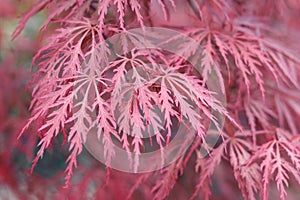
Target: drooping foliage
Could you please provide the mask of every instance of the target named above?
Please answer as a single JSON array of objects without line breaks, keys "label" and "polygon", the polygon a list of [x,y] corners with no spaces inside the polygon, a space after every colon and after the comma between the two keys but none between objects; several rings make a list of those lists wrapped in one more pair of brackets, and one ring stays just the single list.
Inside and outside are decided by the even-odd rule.
[{"label": "drooping foliage", "polygon": [[[140,195],[144,199],[164,199],[171,196],[171,191],[189,184],[196,189],[182,198],[201,199],[217,199],[220,194],[225,194],[227,199],[239,199],[234,194],[234,189],[226,191],[226,180],[222,180],[219,168],[223,167],[235,182],[230,185],[237,190],[244,199],[269,199],[269,189],[275,184],[282,200],[288,199],[288,188],[291,184],[296,187],[300,184],[299,135],[300,105],[299,78],[300,72],[299,45],[298,36],[300,28],[297,22],[299,16],[300,4],[298,0],[279,1],[265,0],[244,1],[232,0],[101,0],[41,0],[25,13],[13,34],[13,38],[18,37],[29,19],[41,11],[47,12],[47,18],[39,31],[43,36],[42,45],[33,58],[32,65],[33,76],[30,86],[32,90],[31,116],[18,137],[37,133],[40,138],[37,153],[32,166],[32,171],[40,161],[48,148],[52,148],[55,141],[62,137],[68,147],[65,186],[71,188],[80,187],[84,199],[92,193],[96,197],[103,195],[101,199],[115,199],[113,192],[105,195],[99,181],[109,188],[119,185],[128,191],[123,194],[129,199],[136,198]],[[133,172],[137,172],[142,161],[138,159],[147,149],[156,148],[160,150],[162,166],[170,155],[164,150],[174,138],[174,131],[181,123],[190,127],[194,137],[191,145],[184,142],[177,144],[180,150],[186,145],[187,149],[181,156],[169,165],[155,172],[146,173],[132,179],[132,188],[127,187],[125,182],[115,183],[109,180],[117,180],[109,167],[105,175],[101,170],[97,171],[95,161],[91,161],[90,166],[80,166],[78,159],[85,151],[84,145],[88,139],[88,134],[94,134],[98,140],[98,145],[103,146],[105,165],[110,166],[118,154],[112,144],[118,145],[127,152],[132,152],[135,156],[131,160]],[[164,39],[157,48],[141,48],[143,33],[146,38],[150,27],[160,27],[175,31],[192,39],[178,43],[178,35],[167,38],[163,35],[153,34],[151,42],[147,47],[155,45],[155,41]],[[209,124],[213,124],[215,135],[220,137],[210,149],[206,137]],[[220,88],[219,93],[226,97],[226,104],[222,103],[210,86],[212,81]],[[176,44],[179,55],[164,51],[163,46],[172,43]],[[189,183],[179,179],[185,176],[198,177]],[[215,113],[224,116],[224,124],[215,117]],[[141,35],[135,35],[131,30],[141,28]],[[114,43],[108,39],[122,34]],[[96,174],[101,181],[92,179]],[[78,170],[79,176],[71,175]],[[37,126],[36,131],[31,131],[33,126]],[[203,156],[203,145],[207,155]],[[197,60],[198,66],[193,65]]]}]

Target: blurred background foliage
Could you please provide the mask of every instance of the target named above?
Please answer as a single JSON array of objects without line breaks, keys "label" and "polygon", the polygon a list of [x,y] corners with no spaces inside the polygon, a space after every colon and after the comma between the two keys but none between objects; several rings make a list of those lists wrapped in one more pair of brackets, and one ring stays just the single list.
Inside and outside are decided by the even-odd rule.
[{"label": "blurred background foliage", "polygon": [[8,1],[4,0],[0,0],[0,79],[0,189],[0,199],[36,199],[37,197],[35,189],[44,178],[39,177],[47,177],[47,173],[38,171],[39,167],[37,168],[37,172],[32,177],[29,172],[34,151],[38,138],[28,131],[26,135],[19,140],[16,139],[29,115],[28,109],[30,101],[30,90],[25,90],[31,78],[30,67],[32,58],[39,45],[39,40],[37,37],[38,28],[42,23],[45,18],[45,13],[40,13],[31,19],[20,36],[12,41],[11,35],[18,24],[20,18],[20,14],[26,11],[35,1],[30,0],[24,1],[12,0]]}]

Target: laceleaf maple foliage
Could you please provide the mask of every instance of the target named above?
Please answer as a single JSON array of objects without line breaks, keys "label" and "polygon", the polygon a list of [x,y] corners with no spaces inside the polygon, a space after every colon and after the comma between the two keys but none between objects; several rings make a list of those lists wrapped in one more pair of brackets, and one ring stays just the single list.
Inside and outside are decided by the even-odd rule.
[{"label": "laceleaf maple foliage", "polygon": [[[184,142],[178,145],[179,149],[187,147],[182,156],[169,165],[160,170],[141,175],[126,195],[128,199],[132,198],[135,190],[139,191],[144,198],[153,199],[166,199],[181,177],[192,172],[198,175],[195,192],[187,195],[192,199],[217,199],[223,189],[216,190],[214,186],[225,187],[224,181],[218,186],[217,168],[225,162],[230,166],[227,170],[232,174],[241,196],[245,199],[268,199],[269,190],[274,182],[277,187],[280,199],[288,199],[287,189],[291,183],[295,188],[299,183],[299,122],[300,117],[299,96],[299,43],[297,36],[300,27],[297,23],[300,7],[300,2],[296,0],[283,1],[192,0],[183,1],[94,0],[85,1],[73,0],[64,1],[40,0],[25,14],[13,35],[14,39],[19,35],[29,18],[44,9],[49,15],[41,29],[54,31],[45,33],[43,44],[34,57],[32,67],[35,72],[31,84],[32,88],[31,117],[20,135],[29,134],[28,128],[36,121],[41,122],[36,132],[41,138],[38,145],[39,149],[33,163],[32,170],[53,142],[62,135],[68,145],[69,155],[67,159],[65,187],[72,188],[73,167],[79,167],[77,157],[82,153],[89,133],[96,135],[104,151],[105,165],[110,166],[117,154],[112,144],[117,144],[126,151],[135,155],[131,161],[133,172],[137,172],[142,163],[139,158],[147,149],[157,147],[161,155],[159,164],[163,166],[169,155],[164,150],[174,137],[176,129],[181,123],[191,128],[194,138],[191,145]],[[160,48],[142,48],[144,44],[141,38],[149,33],[149,28],[154,26],[174,30],[193,39],[181,43],[176,47],[179,55],[175,55]],[[209,121],[212,123],[220,140],[209,150],[206,139]],[[226,95],[226,104],[222,104],[209,86],[209,81],[213,81],[220,89],[220,94]],[[96,186],[90,178],[81,178],[82,184],[95,190],[95,197],[102,188]],[[178,42],[178,35],[162,41],[161,46]],[[214,116],[215,112],[225,117],[224,125]],[[233,194],[226,191],[227,199],[240,199]],[[140,27],[143,34],[139,35],[129,31]],[[153,42],[165,37],[163,35],[153,34]],[[204,157],[199,149],[204,146],[209,153]],[[116,44],[108,39],[121,34]],[[199,62],[199,66],[193,66],[193,61]],[[109,180],[110,170],[108,166],[107,180]],[[115,198],[108,195],[102,199]],[[196,171],[192,170],[190,166],[196,166]]]}]

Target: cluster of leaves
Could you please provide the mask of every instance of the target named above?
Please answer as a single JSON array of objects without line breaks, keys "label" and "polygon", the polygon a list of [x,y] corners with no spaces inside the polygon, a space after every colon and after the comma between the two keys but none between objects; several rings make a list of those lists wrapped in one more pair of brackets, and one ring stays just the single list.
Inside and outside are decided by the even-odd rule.
[{"label": "cluster of leaves", "polygon": [[[41,138],[37,155],[33,163],[33,168],[56,138],[61,134],[69,145],[70,154],[67,159],[66,178],[66,187],[72,182],[73,167],[77,167],[77,156],[83,152],[83,146],[90,132],[102,138],[100,144],[104,146],[106,164],[109,166],[115,155],[111,143],[117,141],[127,152],[131,151],[138,155],[142,154],[147,142],[143,138],[143,134],[155,134],[154,141],[161,150],[172,140],[172,129],[176,122],[188,122],[195,131],[195,140],[183,157],[156,173],[155,179],[148,174],[140,176],[128,194],[128,199],[132,198],[135,190],[143,191],[146,199],[153,195],[155,199],[165,199],[179,180],[179,176],[189,169],[189,165],[195,166],[199,177],[194,194],[190,194],[192,199],[203,197],[210,199],[218,194],[212,189],[218,180],[212,181],[218,166],[225,162],[229,165],[242,196],[246,199],[268,199],[270,186],[275,182],[282,200],[287,198],[287,188],[290,182],[300,183],[300,146],[298,121],[300,120],[299,91],[300,60],[297,56],[299,52],[299,42],[294,39],[300,29],[296,22],[300,8],[300,2],[296,0],[279,1],[195,0],[180,1],[166,0],[84,0],[71,0],[65,1],[41,0],[25,14],[13,35],[14,38],[21,32],[29,18],[42,10],[48,10],[48,17],[41,30],[53,28],[55,32],[45,36],[45,43],[34,57],[32,66],[37,68],[32,81],[33,88],[31,105],[32,115],[20,136],[26,132],[32,123],[39,120],[38,134]],[[189,62],[181,57],[175,56],[160,49],[136,49],[131,46],[139,46],[139,40],[127,30],[140,27],[144,32],[147,26],[161,26],[178,31],[194,39],[197,45],[188,42],[180,44],[178,48],[183,57],[201,62],[200,71],[195,71]],[[222,138],[209,155],[204,158],[198,148],[205,143],[207,126],[206,120],[213,121]],[[227,99],[227,107],[223,107],[206,85],[214,71],[216,73],[221,90]],[[120,33],[127,33],[127,37],[120,38],[119,46],[105,42],[110,37]],[[220,130],[219,124],[212,115],[212,110],[226,116],[224,128]],[[184,25],[174,23],[173,18],[184,13],[178,13],[182,6],[186,9]],[[82,182],[93,189],[95,186],[90,177],[86,179],[82,178]],[[137,155],[133,161],[134,172],[138,170],[139,162]],[[166,43],[178,40],[171,37]],[[147,181],[154,184],[147,185]]]}]

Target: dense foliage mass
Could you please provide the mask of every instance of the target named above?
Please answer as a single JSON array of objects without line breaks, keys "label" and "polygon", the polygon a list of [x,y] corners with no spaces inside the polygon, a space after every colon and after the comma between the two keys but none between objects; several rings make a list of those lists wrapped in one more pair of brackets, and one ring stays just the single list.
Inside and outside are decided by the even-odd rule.
[{"label": "dense foliage mass", "polygon": [[[18,120],[24,120],[26,113],[22,100],[26,95],[17,83],[25,79],[23,69],[16,69],[12,75],[21,79],[13,81],[6,72],[14,69],[14,63],[0,60],[2,65],[0,77],[6,84],[0,90],[0,118],[5,119],[6,123],[0,122],[0,132],[19,134],[19,144],[10,136],[11,145],[18,146],[19,151],[31,156],[36,141],[38,149],[32,165],[32,174],[22,178],[31,177],[32,182],[44,184],[28,184],[24,190],[18,182],[7,183],[21,198],[26,192],[40,199],[46,198],[95,199],[203,199],[268,199],[274,196],[278,199],[293,199],[294,191],[300,186],[300,90],[299,25],[300,1],[294,0],[139,0],[39,0],[24,14],[12,37],[17,39],[30,18],[43,10],[47,16],[44,23],[40,28],[41,42],[32,62],[31,69],[34,74],[29,86],[32,96],[30,107],[31,116],[22,130],[15,128],[11,131],[11,124],[24,124],[12,121],[8,105],[12,105],[18,112]],[[159,149],[161,157],[160,164],[164,165],[169,155],[164,150],[174,138],[175,133],[181,123],[189,127],[193,135],[193,143],[184,142],[177,144],[182,154],[178,159],[159,170],[141,174],[127,174],[110,168],[112,162],[118,156],[112,144],[134,154],[131,161],[133,172],[137,172],[142,164],[138,157],[148,150]],[[149,27],[159,27],[175,31],[192,39],[178,44],[179,37],[151,34],[152,42],[162,40],[156,48],[142,48],[141,39],[151,32]],[[84,146],[88,139],[88,134],[93,134],[103,148],[105,162],[101,164],[87,153]],[[213,124],[215,134],[221,136],[209,150],[207,138],[209,124]],[[165,50],[163,46],[172,42],[176,44],[179,56]],[[227,101],[223,104],[217,94],[209,87],[209,82],[213,82]],[[54,195],[40,193],[42,187],[55,191]],[[0,171],[5,179],[8,166],[1,165]],[[61,169],[65,168],[65,186],[63,189]],[[7,154],[18,154],[9,152],[1,153],[1,159],[8,159]],[[6,94],[11,95],[15,102],[6,102]],[[224,123],[217,119],[213,113],[224,117]],[[140,35],[130,32],[138,28],[142,31]],[[202,146],[208,153],[203,157]],[[115,41],[107,41],[113,37],[117,37]],[[53,165],[51,172],[45,172]],[[5,61],[13,61],[8,56]],[[192,65],[196,59],[198,66]]]}]

